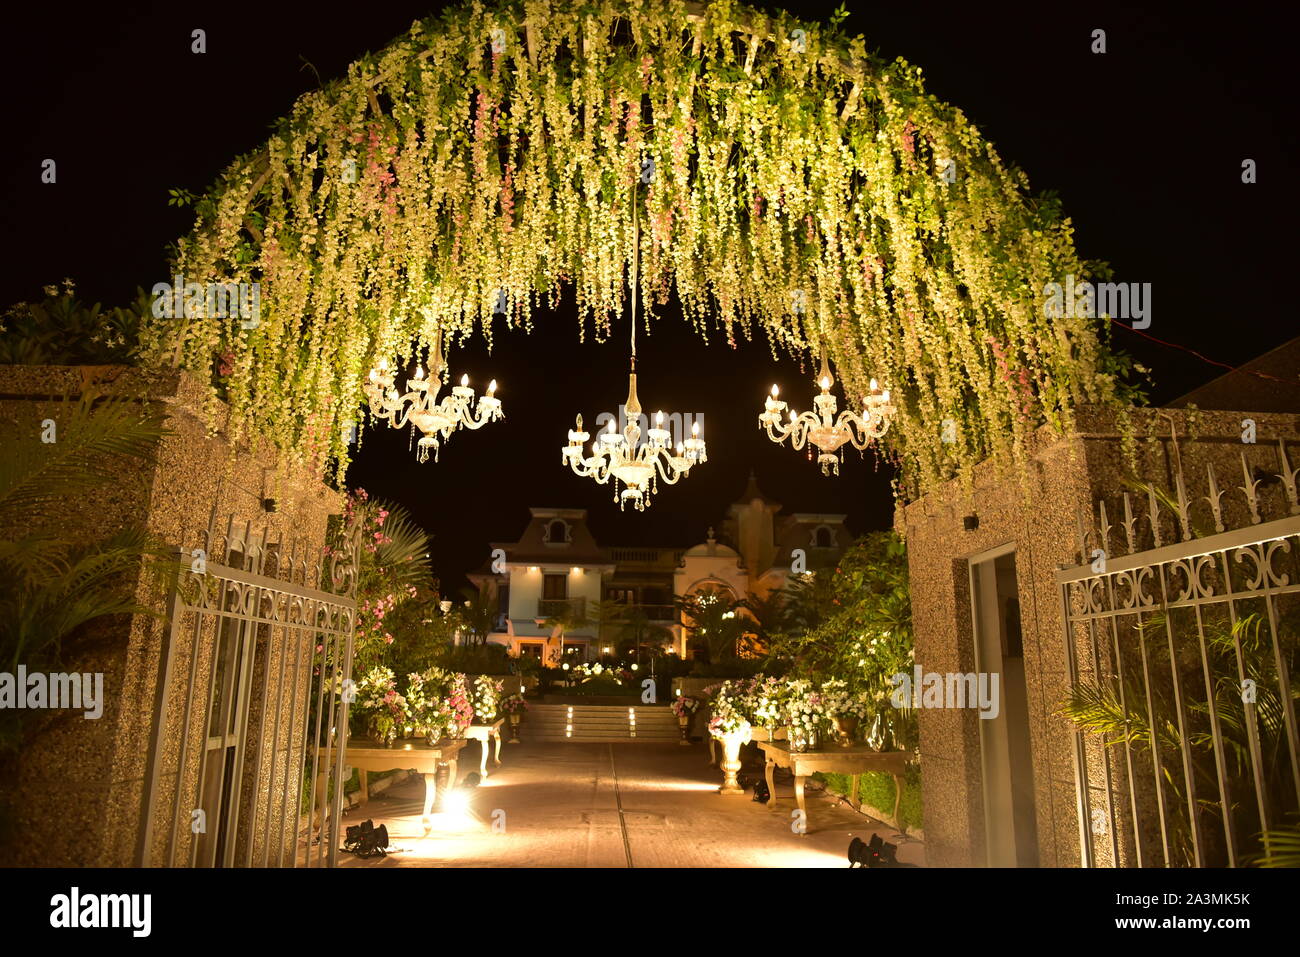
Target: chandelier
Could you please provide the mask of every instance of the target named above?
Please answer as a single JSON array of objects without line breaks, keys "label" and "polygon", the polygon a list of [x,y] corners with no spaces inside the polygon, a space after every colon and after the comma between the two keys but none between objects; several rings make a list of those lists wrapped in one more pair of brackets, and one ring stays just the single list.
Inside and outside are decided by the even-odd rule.
[{"label": "chandelier", "polygon": [[860,451],[889,430],[896,409],[891,402],[889,390],[881,390],[876,380],[871,379],[861,414],[847,408],[837,415],[838,401],[830,391],[834,381],[830,374],[826,352],[823,344],[821,370],[817,380],[822,392],[813,399],[816,412],[798,413],[792,409],[783,423],[782,416],[787,404],[779,399],[779,389],[775,383],[765,402],[765,411],[759,415],[760,426],[765,427],[770,439],[780,445],[790,438],[794,449],[799,451],[808,443],[820,450],[818,460],[824,475],[839,474],[839,457],[836,452],[847,443]]},{"label": "chandelier", "polygon": [[477,399],[466,374],[439,402],[438,395],[446,381],[447,365],[443,358],[440,335],[435,341],[428,374],[417,364],[414,376],[406,381],[407,392],[399,395],[395,385],[395,374],[389,371],[387,360],[382,360],[377,368],[372,368],[363,388],[373,415],[399,430],[409,422],[413,436],[416,429],[422,433],[417,450],[417,462],[426,462],[431,448],[436,462],[439,448],[457,428],[478,429],[488,423],[503,418],[501,403],[495,396],[496,380],[490,382],[485,395]]},{"label": "chandelier", "polygon": [[584,456],[583,445],[592,437],[584,431],[581,413],[576,416],[576,428],[568,431],[568,445],[562,448],[562,464],[568,464],[576,475],[593,479],[601,485],[614,479],[614,499],[622,510],[630,500],[640,512],[648,506],[660,480],[671,485],[688,474],[692,466],[707,461],[706,443],[700,436],[699,422],[692,424],[691,435],[673,446],[671,433],[663,428],[664,412],[656,413],[654,426],[647,429],[645,440],[641,438],[641,410],[636,387],[636,311],[639,250],[639,217],[634,213],[635,244],[631,274],[631,360],[627,398],[625,404],[626,424],[621,434],[617,432],[614,420],[593,442],[590,456]]}]

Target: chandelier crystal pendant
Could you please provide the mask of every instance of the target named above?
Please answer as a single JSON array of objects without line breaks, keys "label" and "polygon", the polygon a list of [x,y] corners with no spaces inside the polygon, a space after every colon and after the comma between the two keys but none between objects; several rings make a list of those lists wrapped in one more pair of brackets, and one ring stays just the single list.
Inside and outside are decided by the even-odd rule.
[{"label": "chandelier crystal pendant", "polygon": [[765,426],[769,439],[782,445],[788,437],[796,451],[810,444],[819,450],[818,460],[824,475],[839,475],[839,449],[848,443],[860,451],[885,435],[892,423],[896,410],[890,399],[890,391],[880,389],[876,380],[871,380],[861,414],[848,407],[837,415],[838,401],[830,391],[835,382],[830,373],[826,352],[823,346],[821,368],[817,381],[822,391],[813,398],[815,412],[798,413],[792,409],[788,411],[788,418],[783,420],[786,403],[780,400],[778,387],[774,384],[765,402],[765,411],[759,415],[760,428]]},{"label": "chandelier crystal pendant", "polygon": [[707,461],[707,450],[697,421],[692,426],[691,435],[673,447],[671,433],[663,427],[665,414],[659,410],[643,441],[640,423],[642,411],[636,388],[636,312],[639,251],[639,218],[634,214],[635,244],[631,275],[631,361],[627,399],[625,403],[626,425],[621,433],[617,432],[614,420],[593,442],[590,455],[584,455],[584,444],[592,438],[584,429],[581,413],[576,416],[576,428],[568,431],[568,445],[562,448],[562,464],[568,464],[575,474],[606,484],[612,477],[614,484],[614,499],[622,510],[630,500],[640,512],[648,507],[660,481],[672,485],[688,474],[693,466]]},{"label": "chandelier crystal pendant", "polygon": [[440,335],[435,341],[428,374],[417,364],[414,376],[406,381],[407,393],[399,394],[395,385],[396,375],[389,371],[386,359],[371,370],[363,387],[372,414],[398,430],[407,424],[423,433],[417,444],[417,462],[427,462],[431,448],[436,462],[441,445],[459,428],[475,430],[504,417],[500,400],[495,397],[496,379],[490,382],[485,395],[478,399],[466,375],[439,400],[438,396],[446,380],[447,364],[443,358]]}]

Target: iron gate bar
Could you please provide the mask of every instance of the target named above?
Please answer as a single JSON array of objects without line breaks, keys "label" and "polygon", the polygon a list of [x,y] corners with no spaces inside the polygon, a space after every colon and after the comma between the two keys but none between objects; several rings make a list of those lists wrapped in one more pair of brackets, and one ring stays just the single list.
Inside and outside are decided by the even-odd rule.
[{"label": "iron gate bar", "polygon": [[[1080,680],[1075,644],[1087,641],[1096,681],[1104,682],[1097,626],[1107,619],[1115,658],[1113,670],[1126,732],[1132,732],[1124,643],[1120,639],[1120,618],[1132,618],[1136,630],[1147,721],[1151,730],[1151,769],[1164,865],[1173,864],[1161,742],[1155,704],[1146,616],[1158,614],[1163,625],[1186,802],[1191,855],[1195,866],[1207,866],[1209,849],[1189,731],[1189,706],[1206,712],[1223,837],[1221,850],[1228,866],[1240,866],[1242,852],[1221,700],[1215,693],[1232,673],[1243,688],[1248,676],[1243,641],[1240,601],[1262,601],[1265,617],[1257,619],[1249,638],[1266,622],[1280,698],[1291,780],[1300,806],[1300,752],[1291,679],[1283,649],[1278,602],[1285,596],[1300,595],[1300,577],[1273,566],[1279,554],[1294,558],[1300,541],[1300,509],[1290,500],[1291,516],[1261,523],[1258,503],[1245,487],[1252,525],[1191,539],[1190,504],[1180,469],[1175,477],[1179,495],[1177,516],[1184,540],[1162,546],[1157,501],[1152,493],[1149,518],[1154,546],[1136,552],[1130,501],[1124,496],[1131,554],[1106,560],[1105,571],[1097,572],[1088,564],[1057,570],[1067,654],[1067,675],[1072,686]],[[1253,785],[1261,830],[1266,830],[1273,819],[1256,703],[1244,699],[1243,714],[1251,774],[1237,778]],[[1094,838],[1086,821],[1092,788],[1083,728],[1073,729],[1076,799],[1083,866],[1095,866]],[[1179,646],[1194,647],[1174,634],[1192,626],[1196,628],[1195,654],[1206,696],[1204,705],[1190,702],[1180,669]],[[1209,631],[1217,626],[1207,620],[1206,609],[1225,610],[1232,634],[1233,663],[1219,674],[1211,663]],[[1126,733],[1124,755],[1137,866],[1145,865],[1135,757]],[[1102,767],[1107,804],[1113,815],[1115,796],[1110,761],[1119,757],[1103,744]],[[1212,467],[1207,469],[1216,529],[1224,528],[1216,481]],[[1250,559],[1255,572],[1234,574],[1230,555],[1238,567]],[[1111,846],[1119,865],[1118,828],[1111,827]],[[1103,504],[1099,542],[1109,540]],[[1146,580],[1159,589],[1156,597],[1142,593]],[[1087,556],[1087,536],[1080,532],[1081,555]],[[1175,576],[1186,579],[1186,587],[1175,591]]]},{"label": "iron gate bar", "polygon": [[[252,866],[256,842],[262,841],[260,860],[264,867],[271,861],[271,841],[276,843],[275,864],[284,865],[286,838],[295,842],[289,865],[297,867],[307,749],[317,743],[309,739],[311,675],[304,669],[304,652],[319,642],[349,679],[355,621],[355,541],[343,544],[326,563],[300,559],[296,544],[286,558],[283,540],[269,544],[265,527],[254,541],[249,522],[237,533],[232,516],[222,537],[211,523],[204,535],[205,574],[197,582],[197,596],[190,600],[180,582],[200,550],[181,547],[172,550],[178,566],[167,599],[168,625],[162,650],[140,831],[137,838],[136,863],[147,867],[153,859],[167,760],[165,748],[177,691],[177,656],[187,647],[190,656],[170,812],[170,828],[162,857],[167,866],[175,866],[181,838],[180,821],[189,782],[197,778],[197,804],[215,777],[219,803],[202,863]],[[325,745],[338,782],[328,829],[323,819],[321,840],[336,845],[332,831],[341,819],[343,751],[327,739]],[[328,719],[318,711],[317,733],[346,724],[346,708],[336,709],[337,689],[331,689]],[[205,707],[196,708],[200,656],[208,638],[211,643]],[[229,662],[223,675],[221,707],[212,708],[224,635]],[[186,857],[191,867],[199,862],[199,841],[191,838]],[[191,735],[205,742],[195,769]],[[309,585],[313,579],[341,587],[329,592]],[[271,554],[277,578],[262,573]],[[294,802],[293,833],[288,832],[290,799]],[[255,693],[258,667],[263,669],[261,694]],[[224,824],[225,838],[219,857],[216,844]],[[215,737],[208,735],[214,718],[220,723]],[[336,864],[337,848],[332,846],[327,863]],[[292,682],[287,681],[290,655],[294,658]],[[209,774],[210,757],[221,764]],[[311,864],[310,832],[305,860]],[[247,813],[246,836],[239,833]],[[291,683],[292,701],[283,694]],[[268,770],[265,748],[272,749]],[[278,758],[282,739],[286,757]],[[256,721],[256,740],[249,739]],[[278,786],[283,763],[283,787]]]}]

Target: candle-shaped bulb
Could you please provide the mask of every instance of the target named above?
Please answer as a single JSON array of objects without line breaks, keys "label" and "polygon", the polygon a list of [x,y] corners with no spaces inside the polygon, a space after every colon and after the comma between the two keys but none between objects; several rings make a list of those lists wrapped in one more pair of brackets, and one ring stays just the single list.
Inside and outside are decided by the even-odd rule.
[{"label": "candle-shaped bulb", "polygon": [[698,422],[695,422],[692,426],[692,437],[698,437],[700,430],[700,426]]},{"label": "candle-shaped bulb", "polygon": [[656,427],[661,426],[663,422],[664,415],[662,411],[656,412]]},{"label": "candle-shaped bulb", "polygon": [[828,376],[823,376],[820,381],[820,385],[823,391],[828,391],[832,382]]},{"label": "candle-shaped bulb", "polygon": [[612,435],[615,431],[615,423],[611,418],[609,425],[608,432]]},{"label": "candle-shaped bulb", "polygon": [[467,374],[463,374],[460,381],[460,385],[467,388],[469,380]]},{"label": "candle-shaped bulb", "polygon": [[487,389],[487,393],[489,396],[493,395],[497,387],[497,383],[495,379],[492,379],[489,384]]},{"label": "candle-shaped bulb", "polygon": [[890,390],[887,389],[883,391],[882,397],[885,402],[889,402],[891,395]]},{"label": "candle-shaped bulb", "polygon": [[873,377],[870,381],[869,386],[870,390],[874,392],[878,389],[878,381]]},{"label": "candle-shaped bulb", "polygon": [[773,384],[771,391],[771,395],[773,399],[778,398],[779,394],[779,389],[777,384]]},{"label": "candle-shaped bulb", "polygon": [[381,373],[387,371],[388,367],[388,363],[386,359],[381,359],[379,365],[379,370]]},{"label": "candle-shaped bulb", "polygon": [[415,380],[419,380],[424,378],[424,372],[422,367],[418,363],[414,375]]}]

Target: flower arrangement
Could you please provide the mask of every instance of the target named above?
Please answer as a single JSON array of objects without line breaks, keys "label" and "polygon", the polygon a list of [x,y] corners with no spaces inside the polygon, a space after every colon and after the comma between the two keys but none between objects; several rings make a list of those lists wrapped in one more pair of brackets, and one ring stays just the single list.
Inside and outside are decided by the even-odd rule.
[{"label": "flower arrangement", "polygon": [[407,699],[397,692],[395,677],[391,669],[378,665],[367,673],[357,685],[355,704],[357,713],[365,718],[368,735],[375,740],[387,744],[395,740],[407,726],[409,720]]},{"label": "flower arrangement", "polygon": [[443,737],[460,737],[473,720],[473,708],[466,686],[466,676],[432,666],[423,673],[412,673],[407,676],[407,697],[411,704],[410,729],[433,740]]},{"label": "flower arrangement", "polygon": [[[145,315],[140,336],[146,360],[206,372],[222,356],[232,443],[263,435],[296,462],[342,474],[350,463],[347,423],[362,400],[362,383],[376,359],[425,352],[439,331],[454,341],[493,331],[493,314],[503,311],[507,328],[532,329],[534,311],[572,287],[582,334],[604,338],[620,313],[640,215],[641,285],[649,303],[671,288],[701,334],[718,325],[729,342],[761,332],[792,355],[827,349],[848,396],[861,397],[873,375],[893,391],[898,414],[888,440],[906,492],[927,491],[986,457],[1023,462],[1030,433],[1043,422],[1065,432],[1082,402],[1123,406],[1122,369],[1107,353],[1096,318],[1049,309],[1047,287],[1097,273],[1075,250],[1071,224],[1052,199],[1032,200],[1025,175],[1007,164],[962,112],[926,93],[918,67],[877,57],[839,28],[731,3],[630,5],[612,0],[527,0],[523,4],[465,3],[414,25],[387,47],[350,66],[346,77],[303,95],[263,148],[237,158],[194,205],[195,228],[178,243],[174,271],[189,281],[260,282],[259,321],[250,328],[186,300],[182,317]],[[223,413],[215,384],[207,408],[213,421]]]},{"label": "flower arrangement", "polygon": [[708,724],[708,731],[711,736],[719,738],[739,736],[743,743],[751,740],[752,726],[744,715],[736,684],[730,681],[724,681],[720,685],[711,686],[714,690],[711,702],[712,716]]},{"label": "flower arrangement", "polygon": [[696,711],[699,706],[698,700],[684,695],[679,695],[671,706],[672,711],[676,717],[680,718],[689,717]]},{"label": "flower arrangement", "polygon": [[840,679],[832,679],[822,683],[821,692],[825,714],[830,718],[847,717],[865,719],[872,713],[875,702],[872,695],[864,691],[851,691],[847,682]]},{"label": "flower arrangement", "polygon": [[818,734],[828,717],[824,699],[820,692],[814,688],[811,682],[805,679],[796,679],[789,682],[789,696],[785,703],[785,722],[793,738],[797,733],[810,736]]},{"label": "flower arrangement", "polygon": [[501,701],[501,710],[508,715],[521,714],[528,709],[528,705],[524,696],[518,692],[514,692],[503,697]]},{"label": "flower arrangement", "polygon": [[481,724],[490,724],[496,720],[500,711],[503,692],[503,682],[486,675],[481,675],[475,678],[470,698],[474,720]]}]

